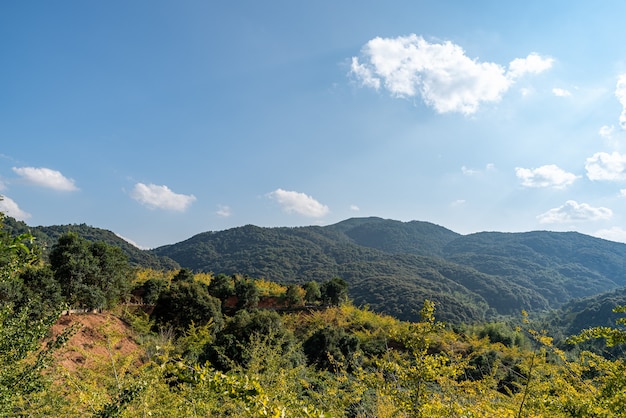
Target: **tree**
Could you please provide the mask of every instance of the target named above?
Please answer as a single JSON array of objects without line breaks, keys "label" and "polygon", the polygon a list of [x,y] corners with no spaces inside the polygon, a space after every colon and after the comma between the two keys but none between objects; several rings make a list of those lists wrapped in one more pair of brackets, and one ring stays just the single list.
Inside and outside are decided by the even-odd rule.
[{"label": "tree", "polygon": [[348,297],[348,287],[347,282],[340,278],[337,277],[325,282],[324,282],[321,288],[321,294],[322,302],[326,304],[335,305],[335,306],[347,301]]},{"label": "tree", "polygon": [[321,298],[321,293],[319,285],[316,281],[311,281],[304,285],[305,294],[305,298],[304,298],[307,303],[313,303],[318,302]]},{"label": "tree", "polygon": [[204,325],[212,319],[218,328],[222,324],[221,305],[220,300],[210,295],[206,286],[199,282],[183,280],[185,281],[174,281],[171,285],[169,289],[161,292],[154,308],[153,314],[157,321],[162,324],[169,324],[180,331],[186,329],[192,322],[198,325]]},{"label": "tree", "polygon": [[208,288],[209,293],[213,296],[219,299],[223,302],[229,297],[235,295],[235,289],[234,284],[232,278],[224,274],[217,274],[211,281]]},{"label": "tree", "polygon": [[259,290],[254,281],[248,278],[238,278],[235,282],[235,294],[237,297],[237,308],[244,308],[248,309],[257,307],[259,300]]},{"label": "tree", "polygon": [[301,306],[304,301],[305,292],[299,285],[293,284],[289,284],[285,293],[285,299],[289,307],[290,306]]},{"label": "tree", "polygon": [[71,232],[61,236],[53,247],[49,257],[54,276],[60,285],[62,294],[69,305],[78,307],[93,308],[111,307],[127,296],[130,288],[130,269],[127,258],[120,248],[109,245],[103,242],[90,243],[75,233]]},{"label": "tree", "polygon": [[317,331],[303,343],[303,349],[308,359],[309,364],[315,365],[318,369],[327,370],[336,370],[337,368],[344,367],[350,371],[355,365],[355,355],[359,350],[360,343],[357,337],[353,335],[348,335],[342,328],[330,327],[326,327]]},{"label": "tree", "polygon": [[[35,393],[46,391],[47,383],[41,371],[50,363],[53,351],[68,338],[66,332],[58,338],[42,344],[43,338],[48,334],[51,327],[58,317],[59,313],[58,308],[39,315],[37,320],[32,320],[31,307],[27,304],[16,310],[12,301],[0,301],[0,416],[21,416],[18,407],[22,400]],[[0,230],[0,283],[14,282],[20,279],[18,275],[34,263],[36,251],[31,250],[33,237],[27,234],[11,237]],[[3,217],[0,212],[0,228]]]}]

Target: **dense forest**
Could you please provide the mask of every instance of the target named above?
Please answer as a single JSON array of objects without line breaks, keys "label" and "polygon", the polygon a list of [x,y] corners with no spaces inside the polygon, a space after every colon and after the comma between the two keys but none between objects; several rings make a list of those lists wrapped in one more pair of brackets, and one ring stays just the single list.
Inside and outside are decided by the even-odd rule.
[{"label": "dense forest", "polygon": [[[134,417],[157,416],[424,417],[511,416],[600,417],[623,416],[626,410],[626,366],[623,354],[626,292],[619,288],[619,257],[623,247],[577,234],[480,234],[464,237],[431,224],[408,223],[412,232],[401,233],[404,224],[376,219],[350,220],[328,228],[264,229],[250,226],[221,233],[209,233],[193,238],[206,245],[190,257],[208,253],[225,254],[253,252],[254,246],[268,250],[279,241],[287,248],[274,254],[286,264],[290,255],[297,261],[308,257],[313,268],[322,264],[317,257],[325,253],[330,267],[307,277],[296,261],[276,276],[292,271],[295,276],[273,281],[273,274],[253,275],[238,271],[184,267],[183,251],[175,245],[133,258],[113,237],[80,225],[57,229],[56,240],[44,238],[9,220],[0,232],[0,416]],[[421,273],[419,286],[430,286],[433,295],[448,297],[439,301],[423,296],[410,321],[356,303],[353,285],[365,289],[366,276],[340,275],[359,268],[379,268],[378,275],[389,279],[368,284],[378,297],[405,290],[394,275],[403,264],[408,271]],[[505,286],[495,278],[512,278],[517,274],[525,275],[515,285],[557,290],[558,281],[570,281],[561,287],[569,292],[562,299],[547,297],[539,309],[507,313],[485,297],[487,286]],[[615,289],[578,299],[571,283],[585,283],[583,269],[612,281],[596,289]],[[457,321],[442,323],[437,314],[449,308],[445,304],[476,309],[453,318]],[[494,310],[492,320],[475,321],[481,308]],[[561,274],[553,285],[541,281],[549,270]],[[475,264],[471,267],[447,261],[456,257]],[[299,240],[312,246],[308,255],[295,242]],[[99,318],[98,328],[85,326],[87,319]],[[400,306],[402,299],[391,299],[385,309]],[[428,246],[427,234],[435,235],[434,244]],[[484,293],[463,294],[470,287]],[[477,250],[490,255],[480,261]]]},{"label": "dense forest", "polygon": [[437,319],[453,324],[501,321],[524,310],[532,314],[541,314],[560,308],[569,302],[621,289],[626,285],[626,244],[612,242],[576,233],[558,233],[543,231],[523,233],[478,233],[464,236],[437,225],[418,221],[404,222],[375,218],[352,218],[334,225],[291,228],[263,228],[250,225],[223,231],[201,233],[181,242],[149,250],[140,250],[109,231],[84,225],[30,227],[7,217],[5,229],[11,234],[31,232],[41,246],[45,259],[60,235],[71,231],[92,242],[101,241],[123,249],[132,267],[162,270],[175,270],[182,267],[197,273],[240,274],[287,284],[303,284],[310,281],[320,282],[340,277],[349,284],[349,297],[356,306],[367,306],[374,311],[410,321],[417,321],[422,304],[427,299],[438,303]]}]

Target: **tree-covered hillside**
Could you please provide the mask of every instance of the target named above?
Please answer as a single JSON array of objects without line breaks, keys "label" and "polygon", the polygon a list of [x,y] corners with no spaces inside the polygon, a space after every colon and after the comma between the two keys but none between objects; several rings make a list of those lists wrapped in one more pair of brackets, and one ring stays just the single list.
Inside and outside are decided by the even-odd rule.
[{"label": "tree-covered hillside", "polygon": [[99,241],[122,248],[133,266],[169,270],[182,266],[197,272],[251,275],[283,283],[302,283],[313,280],[324,281],[337,276],[350,284],[350,296],[357,305],[369,305],[373,310],[393,315],[404,320],[416,320],[419,308],[425,299],[434,300],[443,307],[437,313],[439,319],[455,323],[481,321],[503,315],[517,314],[523,309],[534,312],[542,312],[559,307],[572,299],[592,296],[626,286],[626,245],[574,233],[560,233],[540,231],[524,233],[508,233],[486,232],[463,236],[438,225],[419,221],[403,222],[372,217],[349,219],[330,226],[264,228],[251,225],[215,232],[204,232],[181,242],[148,251],[139,249],[109,231],[84,225],[35,227],[7,218],[5,230],[13,234],[31,231],[46,254],[62,233],[71,231],[92,242]]},{"label": "tree-covered hillside", "polygon": [[29,233],[33,235],[44,256],[47,256],[59,237],[68,232],[74,232],[86,240],[93,242],[101,241],[114,246],[121,248],[128,257],[131,265],[159,269],[176,269],[180,267],[176,262],[167,257],[156,256],[152,253],[138,248],[109,230],[94,227],[84,224],[41,226],[32,227],[23,222],[10,217],[5,217],[4,222],[4,230],[11,235],[17,235],[25,233]]},{"label": "tree-covered hillside", "polygon": [[372,309],[415,321],[418,308],[426,297],[441,302],[440,318],[455,322],[481,320],[499,315],[518,314],[521,310],[542,311],[557,307],[573,298],[589,296],[614,289],[626,283],[626,269],[622,260],[626,257],[626,245],[574,233],[535,232],[525,233],[482,233],[463,236],[436,225],[423,222],[402,222],[377,218],[354,218],[327,227],[263,228],[249,225],[224,231],[202,233],[180,243],[154,249],[155,254],[171,257],[183,266],[198,271],[232,274],[241,273],[287,283],[329,279],[338,275],[350,283],[351,297],[359,304],[368,304]]}]

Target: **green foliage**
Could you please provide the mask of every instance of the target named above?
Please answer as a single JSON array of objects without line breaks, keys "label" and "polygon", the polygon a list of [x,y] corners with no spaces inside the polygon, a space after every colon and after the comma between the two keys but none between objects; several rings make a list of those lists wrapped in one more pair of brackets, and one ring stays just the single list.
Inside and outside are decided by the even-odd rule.
[{"label": "green foliage", "polygon": [[[34,311],[23,294],[23,298],[18,309],[12,301],[4,299],[0,300],[0,416],[20,415],[21,406],[31,397],[44,391],[49,383],[40,372],[49,365],[53,353],[66,339],[68,334],[64,333],[55,339],[42,343],[59,314],[57,307],[42,312]],[[22,235],[12,238],[1,230],[0,235],[0,285],[5,289],[7,284],[20,283],[19,275],[27,271],[37,258],[37,252],[31,249],[33,237],[28,235]],[[3,218],[0,213],[0,227]]]},{"label": "green foliage", "polygon": [[219,274],[211,280],[208,289],[209,293],[213,296],[219,299],[223,302],[229,297],[235,295],[235,287],[233,278],[230,277],[224,274]]},{"label": "green foliage", "polygon": [[68,233],[60,237],[58,242],[54,245],[50,254],[50,265],[54,273],[54,277],[61,287],[61,292],[67,303],[74,307],[95,308],[112,307],[128,296],[130,288],[130,268],[125,255],[120,249],[101,242],[91,243],[74,233]]},{"label": "green foliage", "polygon": [[311,281],[304,284],[305,296],[304,298],[307,303],[313,303],[318,302],[321,298],[321,291],[319,285],[316,281]]},{"label": "green foliage", "polygon": [[221,305],[220,300],[210,295],[207,286],[199,282],[192,279],[193,280],[177,280],[172,282],[169,289],[160,292],[154,308],[153,315],[157,322],[161,324],[168,324],[179,330],[183,330],[193,323],[200,325],[213,321],[218,328],[222,323]]},{"label": "green foliage", "polygon": [[346,281],[337,277],[323,283],[320,290],[321,295],[321,299],[324,304],[335,305],[335,306],[347,301],[348,297],[348,285]]},{"label": "green foliage", "polygon": [[235,281],[235,295],[237,298],[237,308],[253,309],[257,307],[259,300],[259,290],[256,285],[254,281],[248,278],[241,277],[237,277]]}]

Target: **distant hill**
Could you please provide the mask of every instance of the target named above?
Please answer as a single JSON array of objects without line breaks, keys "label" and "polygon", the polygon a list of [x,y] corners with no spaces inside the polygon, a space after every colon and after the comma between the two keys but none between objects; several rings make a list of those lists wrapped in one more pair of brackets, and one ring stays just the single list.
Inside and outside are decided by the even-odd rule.
[{"label": "distant hill", "polygon": [[455,322],[477,320],[518,313],[522,310],[543,311],[555,308],[574,298],[594,295],[626,285],[626,245],[574,233],[560,233],[540,231],[525,233],[482,233],[463,236],[440,226],[425,222],[402,222],[372,217],[350,219],[327,227],[263,228],[250,225],[218,232],[206,232],[179,243],[154,249],[153,253],[174,259],[182,266],[198,271],[210,271],[230,274],[241,273],[287,283],[312,280],[323,281],[338,275],[349,282],[351,298],[358,304],[368,304],[372,309],[394,315],[402,319],[415,319],[424,297],[439,301],[439,318]]},{"label": "distant hill", "polygon": [[142,250],[123,239],[111,231],[81,224],[67,225],[43,226],[31,227],[22,222],[9,217],[4,218],[4,230],[13,235],[29,232],[34,236],[38,245],[43,249],[44,256],[46,256],[62,234],[69,232],[74,232],[86,239],[93,242],[102,241],[110,245],[114,245],[121,248],[127,255],[132,266],[137,266],[149,268],[168,270],[181,268],[179,264],[170,258],[163,256],[158,256],[148,251]]},{"label": "distant hill", "polygon": [[35,227],[7,218],[5,228],[14,233],[31,231],[45,250],[49,250],[63,232],[73,231],[92,241],[100,240],[121,247],[134,265],[153,268],[174,269],[185,267],[195,271],[231,274],[238,273],[285,283],[301,283],[313,280],[320,282],[340,276],[349,283],[350,298],[358,305],[367,305],[375,311],[387,313],[405,320],[417,320],[424,298],[436,301],[438,319],[456,323],[496,319],[502,315],[517,315],[523,309],[533,312],[544,312],[561,307],[574,300],[603,294],[626,286],[626,245],[571,232],[563,233],[540,231],[521,233],[486,232],[467,235],[462,235],[432,223],[416,221],[406,222],[371,217],[349,219],[330,226],[287,227],[265,228],[249,225],[216,232],[203,232],[184,241],[150,250],[141,250],[109,231],[84,225]]}]

